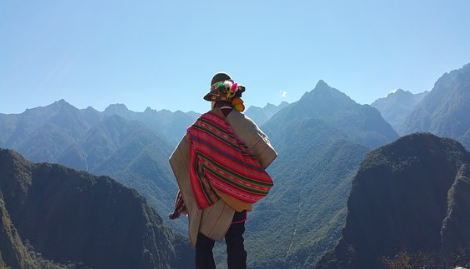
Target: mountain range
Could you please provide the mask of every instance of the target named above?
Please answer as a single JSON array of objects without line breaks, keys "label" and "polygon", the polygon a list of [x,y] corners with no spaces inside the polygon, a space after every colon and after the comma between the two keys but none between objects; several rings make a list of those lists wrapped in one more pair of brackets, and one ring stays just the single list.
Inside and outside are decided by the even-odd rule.
[{"label": "mountain range", "polygon": [[281,102],[278,106],[269,103],[264,107],[263,108],[254,106],[250,106],[245,113],[245,115],[246,115],[256,122],[260,126],[267,122],[268,120],[280,110],[288,105],[288,103],[284,101],[285,102]]},{"label": "mountain range", "polygon": [[273,133],[284,128],[282,124],[296,120],[301,120],[311,118],[321,119],[327,122],[347,135],[351,141],[368,147],[375,148],[391,141],[399,137],[390,125],[383,118],[378,110],[368,105],[360,105],[345,94],[336,89],[331,87],[323,81],[321,79],[312,91],[305,93],[299,101],[282,109],[282,113],[278,113],[272,117],[270,121],[263,126]]},{"label": "mountain range", "polygon": [[[362,234],[366,239],[375,231],[374,222],[370,223],[370,231],[355,223],[357,210],[351,204],[352,197],[362,197],[367,186],[355,190],[360,172],[371,168],[373,163],[379,163],[383,173],[398,167],[414,169],[428,175],[418,160],[425,160],[420,154],[428,148],[432,157],[435,152],[454,152],[463,156],[458,142],[429,135],[418,134],[399,138],[399,134],[417,131],[428,131],[456,139],[469,149],[470,143],[470,126],[463,115],[467,115],[470,69],[468,64],[461,69],[444,74],[426,96],[400,91],[370,105],[360,105],[346,95],[320,80],[312,91],[305,93],[298,102],[249,108],[245,114],[256,120],[269,137],[280,156],[267,170],[276,182],[269,195],[255,206],[248,218],[245,243],[249,254],[249,268],[313,268],[321,258],[317,266],[348,262],[358,258],[343,249],[353,245],[363,253],[372,250],[374,256],[363,258],[391,257],[401,250],[397,247],[408,234],[394,231],[392,240],[383,240],[381,248],[370,244],[366,246],[351,240],[354,234]],[[101,113],[92,108],[78,109],[62,100],[48,106],[30,109],[20,114],[0,115],[0,148],[12,148],[34,162],[58,163],[83,171],[79,173],[110,176],[126,186],[133,188],[143,195],[158,215],[166,216],[171,210],[177,188],[168,164],[168,158],[175,145],[198,114],[147,109],[143,112],[131,112],[122,104],[111,105]],[[447,219],[445,227],[448,248],[441,245],[439,249],[449,249],[455,246],[455,226],[466,222],[462,207],[466,203],[465,196],[455,196],[447,205],[439,204],[439,210],[452,208],[452,214],[433,216],[431,221]],[[0,239],[8,238],[7,242],[25,242],[23,233],[11,219],[12,209],[0,203],[3,224]],[[40,262],[72,268],[86,268],[90,266],[76,259],[69,263],[46,256],[36,243],[24,244],[27,255],[40,260],[39,251],[45,256]],[[404,207],[392,198],[386,208],[399,208],[385,211],[379,217],[396,219],[404,227],[408,225],[414,229],[412,215],[400,216],[395,211]],[[187,222],[183,218],[170,224],[174,231],[186,234]],[[218,268],[225,268],[225,251],[219,243],[216,252]],[[397,160],[393,159],[402,149],[395,145],[407,145],[409,152]],[[402,125],[401,129],[385,120],[394,116]],[[459,187],[457,194],[465,193],[465,180],[456,183]],[[407,184],[396,186],[396,193],[406,193]],[[0,251],[6,261],[8,247],[0,244]],[[424,191],[427,187],[431,181],[417,181]],[[426,234],[436,240],[436,234],[426,230],[419,234]],[[406,251],[413,255],[421,249],[409,247]],[[389,156],[382,151],[391,147],[393,156]],[[453,156],[448,167],[461,160]],[[390,220],[388,227],[402,227]],[[452,196],[455,188],[444,185]],[[470,247],[464,236],[462,245]],[[377,255],[376,250],[387,249]],[[421,130],[411,126],[424,126]],[[442,126],[435,130],[429,126]],[[425,109],[428,104],[435,109]],[[384,174],[383,180],[390,178]],[[413,185],[412,189],[421,189]]]},{"label": "mountain range", "polygon": [[31,163],[12,150],[0,150],[0,266],[9,266],[20,269],[27,268],[182,268],[191,268],[194,253],[186,238],[178,234],[174,234],[142,196],[105,175],[100,177],[54,164],[43,163],[39,164]]},{"label": "mountain range", "polygon": [[[418,104],[416,108],[406,119],[404,133],[423,132],[430,132],[440,136],[451,137],[463,142],[468,140],[470,129],[470,63],[461,68],[445,74],[438,79],[430,93]],[[465,144],[469,148],[470,144]]]},{"label": "mountain range", "polygon": [[[196,114],[177,112],[147,110],[139,113],[130,111],[123,105],[111,105],[103,112],[99,112],[90,107],[82,110],[75,108],[63,99],[48,106],[29,109],[23,113],[10,115],[0,114],[0,147],[14,149],[33,162],[43,162],[58,163],[76,169],[91,172],[95,174],[111,176],[127,186],[134,188],[144,195],[160,214],[166,214],[172,210],[172,201],[177,190],[168,161],[177,137],[182,137],[187,126],[193,122]],[[186,223],[183,219],[169,223],[175,229],[181,232],[185,230]]]},{"label": "mountain range", "polygon": [[421,93],[415,94],[410,92],[399,89],[389,94],[384,98],[377,99],[370,105],[378,110],[379,110],[384,119],[400,134],[403,134],[405,126],[404,125],[406,119],[409,115],[423,99],[429,92],[427,91]]},{"label": "mountain range", "polygon": [[[278,152],[279,156],[268,171],[275,181],[274,187],[267,198],[263,199],[249,215],[245,242],[249,253],[254,258],[249,260],[249,268],[305,268],[312,267],[322,254],[331,249],[339,238],[346,214],[346,202],[350,189],[353,176],[362,159],[372,146],[385,144],[394,140],[398,136],[374,107],[359,105],[344,94],[320,81],[313,90],[307,93],[297,102],[287,105],[271,118],[268,122],[261,126]],[[219,259],[223,260],[223,252]]]},{"label": "mountain range", "polygon": [[103,113],[106,116],[117,115],[125,119],[130,120],[139,121],[155,131],[162,134],[170,143],[173,148],[179,141],[185,132],[187,127],[195,121],[199,114],[194,112],[189,112],[185,113],[180,111],[173,112],[164,109],[159,111],[148,108],[143,112],[135,112],[128,110],[124,104],[115,104],[107,107]]}]

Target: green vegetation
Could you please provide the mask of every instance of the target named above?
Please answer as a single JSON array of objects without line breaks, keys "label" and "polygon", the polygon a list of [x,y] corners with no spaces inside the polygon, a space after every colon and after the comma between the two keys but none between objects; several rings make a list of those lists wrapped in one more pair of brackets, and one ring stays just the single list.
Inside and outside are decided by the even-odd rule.
[{"label": "green vegetation", "polygon": [[[470,180],[466,159],[468,154],[454,141],[421,134],[409,136],[368,154],[359,169],[359,164],[369,150],[381,146],[399,137],[396,133],[374,108],[357,104],[346,95],[320,81],[313,91],[307,93],[297,102],[286,106],[262,126],[280,155],[269,170],[276,183],[268,197],[257,204],[247,223],[246,244],[249,255],[249,267],[255,269],[278,268],[312,268],[323,255],[318,268],[383,268],[384,264],[368,264],[370,260],[378,261],[378,257],[386,257],[389,266],[400,260],[420,260],[418,249],[433,252],[438,248],[453,254],[458,246],[470,246],[468,231],[470,224],[469,206]],[[148,110],[141,113],[129,111],[124,105],[112,105],[102,112],[91,109],[79,110],[62,100],[49,106],[29,110],[17,115],[0,115],[0,146],[17,150],[33,161],[57,162],[74,168],[112,177],[142,194],[145,198],[106,177],[97,177],[60,166],[47,164],[33,165],[14,153],[8,152],[15,161],[8,165],[2,160],[0,169],[12,168],[0,177],[0,201],[4,202],[0,230],[0,262],[12,252],[31,268],[95,268],[96,252],[102,256],[112,256],[113,247],[129,250],[129,255],[144,256],[145,261],[162,261],[159,268],[192,266],[192,251],[185,238],[171,232],[157,213],[147,205],[146,200],[163,216],[170,212],[177,187],[168,164],[168,158],[176,144],[197,115],[190,113]],[[406,121],[410,131],[429,131],[454,137],[470,148],[470,126],[469,109],[470,65],[441,77],[431,92]],[[173,229],[186,235],[187,223],[183,220],[169,222]],[[116,260],[114,265],[144,268],[137,260]],[[224,268],[225,250],[221,244],[216,252],[220,267]],[[275,107],[267,106],[263,111],[256,111],[264,122]],[[406,246],[410,254],[397,254],[397,246]],[[53,250],[49,248],[51,244],[69,246]],[[22,268],[14,262],[5,261],[14,268]],[[22,237],[30,239],[31,244],[21,241]],[[34,229],[27,223],[35,223]]]},{"label": "green vegetation", "polygon": [[[347,134],[343,130],[322,117],[331,118],[330,112],[335,115],[335,111],[319,111],[320,107],[314,106],[311,102],[322,103],[318,98],[323,94],[332,95],[334,100],[328,99],[324,102],[340,102],[353,105],[336,114],[337,122],[341,121],[341,115],[347,114],[348,109],[356,109],[359,105],[325,84],[319,83],[319,88],[307,94],[297,103],[292,104],[282,110],[282,114],[275,115],[262,129],[267,133],[279,156],[268,170],[276,183],[268,197],[262,200],[249,215],[245,241],[249,256],[249,268],[312,268],[322,254],[333,248],[339,239],[346,215],[346,202],[351,186],[352,179],[362,159],[369,149],[352,142],[350,136],[360,137],[366,132],[349,130]],[[225,258],[225,253],[222,245],[217,253],[221,266]],[[382,135],[378,135],[376,141],[384,139]],[[362,130],[359,124],[356,128]]]},{"label": "green vegetation", "polygon": [[[313,91],[305,94],[299,102],[288,105],[262,127],[279,153],[279,157],[268,170],[276,183],[268,197],[262,200],[249,215],[245,242],[250,256],[249,261],[249,268],[312,268],[323,254],[334,247],[341,235],[341,230],[344,226],[346,215],[346,203],[351,187],[351,181],[361,161],[369,149],[359,144],[372,146],[381,145],[397,137],[397,135],[375,109],[359,105],[342,93],[320,81]],[[218,260],[223,260],[225,256],[219,252]]]},{"label": "green vegetation", "polygon": [[[193,252],[186,239],[170,230],[158,215],[136,191],[128,188],[108,177],[97,177],[85,172],[78,171],[54,164],[32,164],[16,153],[10,150],[0,150],[0,210],[0,248],[5,262],[15,268],[69,269],[107,268],[191,268]],[[24,244],[22,238],[29,238]]]},{"label": "green vegetation", "polygon": [[383,264],[389,269],[416,269],[425,268],[448,269],[452,269],[466,267],[470,267],[470,263],[464,264],[463,260],[469,260],[466,256],[466,251],[462,249],[457,252],[452,254],[448,254],[446,257],[442,257],[442,255],[434,253],[430,253],[423,251],[419,251],[415,254],[411,254],[404,250],[400,251],[392,257],[381,257],[380,259]]},{"label": "green vegetation", "polygon": [[[379,257],[393,257],[398,248],[407,250],[412,255],[418,255],[420,251],[428,253],[439,253],[447,257],[461,248],[469,249],[470,243],[470,219],[468,215],[470,188],[470,153],[455,140],[440,138],[430,134],[414,134],[402,138],[388,145],[369,153],[362,163],[354,180],[348,203],[348,216],[342,239],[333,251],[323,257],[315,268],[320,269],[336,268],[340,269],[379,268],[393,264],[393,258],[388,260],[387,264],[379,263]],[[470,256],[467,251],[463,262],[468,264]]]},{"label": "green vegetation", "polygon": [[[48,106],[29,110],[17,115],[0,115],[0,147],[15,149],[31,161],[59,163],[75,169],[84,170],[97,174],[111,176],[126,185],[139,191],[161,215],[165,215],[172,211],[173,199],[177,190],[177,186],[168,163],[168,159],[175,145],[184,134],[186,128],[194,119],[197,115],[189,113],[147,110],[139,113],[130,111],[123,105],[112,105],[103,112],[99,112],[91,108],[80,110],[62,100]],[[182,220],[168,222],[177,231],[185,233],[187,223]]]}]

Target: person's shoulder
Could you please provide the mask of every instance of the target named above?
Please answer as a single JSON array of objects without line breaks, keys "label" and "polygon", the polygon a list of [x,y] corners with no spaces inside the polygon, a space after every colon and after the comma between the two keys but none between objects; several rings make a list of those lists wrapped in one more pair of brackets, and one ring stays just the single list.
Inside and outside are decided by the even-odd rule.
[{"label": "person's shoulder", "polygon": [[259,128],[257,124],[250,118],[246,115],[237,111],[233,110],[226,118],[229,123],[233,127],[235,126],[239,128],[248,129],[252,129],[258,131],[259,131]]},{"label": "person's shoulder", "polygon": [[246,121],[248,122],[256,125],[256,123],[250,118],[246,115],[242,113],[235,110],[233,110],[228,116],[227,118],[230,118],[234,120],[242,121]]}]

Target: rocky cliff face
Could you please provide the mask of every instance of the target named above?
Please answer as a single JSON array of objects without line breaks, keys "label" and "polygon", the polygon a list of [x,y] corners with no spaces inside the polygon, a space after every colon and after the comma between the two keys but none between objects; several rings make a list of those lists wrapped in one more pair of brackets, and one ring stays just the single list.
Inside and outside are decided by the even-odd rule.
[{"label": "rocky cliff face", "polygon": [[23,243],[27,242],[36,253],[40,253],[43,258],[65,264],[80,264],[85,268],[191,268],[193,263],[193,252],[186,239],[170,230],[157,214],[137,192],[124,186],[108,177],[97,177],[85,172],[81,172],[54,164],[32,164],[12,150],[0,150],[0,240],[0,262],[16,268],[41,268],[26,262],[37,262],[24,249]]},{"label": "rocky cliff face", "polygon": [[410,133],[418,131],[430,132],[440,136],[451,137],[460,140],[460,138],[470,131],[470,63],[459,69],[447,73],[437,80],[432,90],[408,117],[405,122],[405,126],[404,133]]},{"label": "rocky cliff face", "polygon": [[6,209],[4,201],[0,199],[0,268],[3,266],[7,266],[7,263],[14,268],[33,268],[37,265],[31,258],[26,248],[22,242],[20,237],[16,229],[12,223],[9,215]]},{"label": "rocky cliff face", "polygon": [[324,256],[315,268],[386,268],[380,261],[380,257],[392,257],[401,250],[411,253],[425,252],[433,254],[442,260],[461,249],[465,249],[468,260],[470,252],[470,229],[463,227],[470,227],[470,218],[467,211],[470,206],[470,153],[460,144],[454,140],[421,133],[407,136],[369,153],[362,163],[354,180],[348,203],[348,215],[342,237],[334,251]]}]

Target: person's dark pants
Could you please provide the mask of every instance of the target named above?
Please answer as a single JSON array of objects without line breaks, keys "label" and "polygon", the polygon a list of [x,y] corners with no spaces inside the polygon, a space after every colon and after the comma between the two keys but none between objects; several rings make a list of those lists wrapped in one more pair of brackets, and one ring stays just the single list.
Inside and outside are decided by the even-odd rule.
[{"label": "person's dark pants", "polygon": [[[225,237],[227,248],[227,255],[228,269],[246,269],[247,254],[244,248],[244,241],[243,234],[245,230],[245,221],[232,223]],[[211,239],[200,233],[199,232],[196,244],[196,269],[216,269],[212,251],[215,242]]]}]

